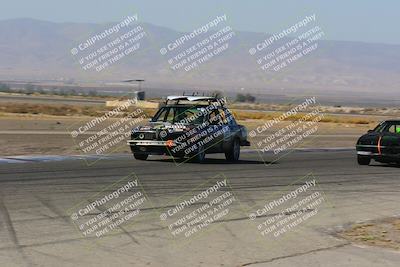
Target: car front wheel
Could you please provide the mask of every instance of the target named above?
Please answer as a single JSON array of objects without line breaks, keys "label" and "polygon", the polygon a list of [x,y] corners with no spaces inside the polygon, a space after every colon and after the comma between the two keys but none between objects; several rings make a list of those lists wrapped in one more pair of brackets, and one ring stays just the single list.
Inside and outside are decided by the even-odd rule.
[{"label": "car front wheel", "polygon": [[138,160],[147,160],[148,156],[147,154],[143,154],[135,153],[133,154],[135,159]]},{"label": "car front wheel", "polygon": [[371,158],[367,156],[365,156],[357,155],[357,160],[359,165],[368,165],[370,164]]},{"label": "car front wheel", "polygon": [[193,157],[193,161],[200,163],[203,163],[205,160],[205,156],[206,154],[203,146],[200,146],[198,149],[197,154]]},{"label": "car front wheel", "polygon": [[240,144],[238,139],[235,139],[232,144],[230,148],[229,147],[229,151],[225,152],[226,161],[227,160],[233,162],[238,161],[240,156]]}]

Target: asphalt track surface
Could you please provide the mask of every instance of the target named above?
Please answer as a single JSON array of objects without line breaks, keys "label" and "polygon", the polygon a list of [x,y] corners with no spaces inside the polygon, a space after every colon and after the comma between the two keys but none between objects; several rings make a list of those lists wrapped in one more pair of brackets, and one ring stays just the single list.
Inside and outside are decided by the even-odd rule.
[{"label": "asphalt track surface", "polygon": [[[0,162],[0,266],[398,266],[400,256],[398,252],[386,249],[360,246],[339,238],[336,233],[352,223],[400,215],[400,181],[399,168],[373,163],[369,166],[357,166],[354,151],[333,151],[293,152],[271,164],[272,155],[266,155],[262,158],[258,153],[243,153],[238,164],[227,164],[221,155],[210,155],[204,164],[176,161],[162,157],[152,157],[146,161],[135,161],[131,155],[117,155],[99,160],[62,157],[37,159],[28,157],[9,159]],[[71,208],[80,202],[93,200],[92,195],[103,192],[117,181],[133,173],[138,178],[151,204],[142,210],[133,223],[118,226],[118,230],[99,238],[83,236],[71,219]],[[176,204],[176,199],[199,191],[199,186],[220,175],[229,179],[230,189],[238,201],[231,205],[229,215],[212,223],[198,235],[178,238],[172,235],[168,227],[160,218],[160,214]],[[257,225],[271,215],[261,216],[252,221],[248,217],[255,207],[262,207],[274,194],[285,191],[288,186],[297,187],[310,177],[314,177],[327,201],[319,209],[319,213],[281,237],[263,237],[257,230]]]}]

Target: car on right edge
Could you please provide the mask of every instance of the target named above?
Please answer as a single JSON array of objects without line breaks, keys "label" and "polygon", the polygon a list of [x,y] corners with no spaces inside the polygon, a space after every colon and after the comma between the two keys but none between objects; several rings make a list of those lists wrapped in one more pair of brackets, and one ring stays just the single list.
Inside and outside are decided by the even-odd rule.
[{"label": "car on right edge", "polygon": [[357,155],[357,160],[359,165],[369,165],[372,159],[378,162],[385,163],[391,163],[400,164],[400,120],[387,120],[380,123],[376,128],[361,136],[358,140],[356,145]]}]

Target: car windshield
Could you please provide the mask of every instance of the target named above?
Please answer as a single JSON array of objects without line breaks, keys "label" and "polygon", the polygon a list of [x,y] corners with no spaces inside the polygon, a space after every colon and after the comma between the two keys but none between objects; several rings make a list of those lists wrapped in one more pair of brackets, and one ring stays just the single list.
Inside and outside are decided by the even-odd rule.
[{"label": "car windshield", "polygon": [[196,106],[172,106],[170,107],[162,107],[155,115],[152,120],[154,122],[166,122],[173,123],[194,124],[199,124],[203,123],[204,119],[204,107]]},{"label": "car windshield", "polygon": [[373,131],[376,132],[381,132],[386,128],[387,124],[386,122],[384,122],[380,123],[378,126],[377,125]]}]

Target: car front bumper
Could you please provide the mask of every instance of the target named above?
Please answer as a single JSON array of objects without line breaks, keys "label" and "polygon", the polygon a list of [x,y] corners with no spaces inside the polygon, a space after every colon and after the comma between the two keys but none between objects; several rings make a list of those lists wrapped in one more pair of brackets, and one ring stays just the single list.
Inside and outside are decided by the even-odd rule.
[{"label": "car front bumper", "polygon": [[357,155],[365,157],[369,157],[379,162],[399,162],[400,160],[400,154],[390,153],[388,153],[388,147],[384,146],[378,147],[379,146],[369,145],[356,145]]},{"label": "car front bumper", "polygon": [[177,145],[176,143],[169,141],[147,140],[130,140],[126,143],[130,146],[132,152],[134,153],[138,153],[152,155],[171,155],[171,149]]}]

